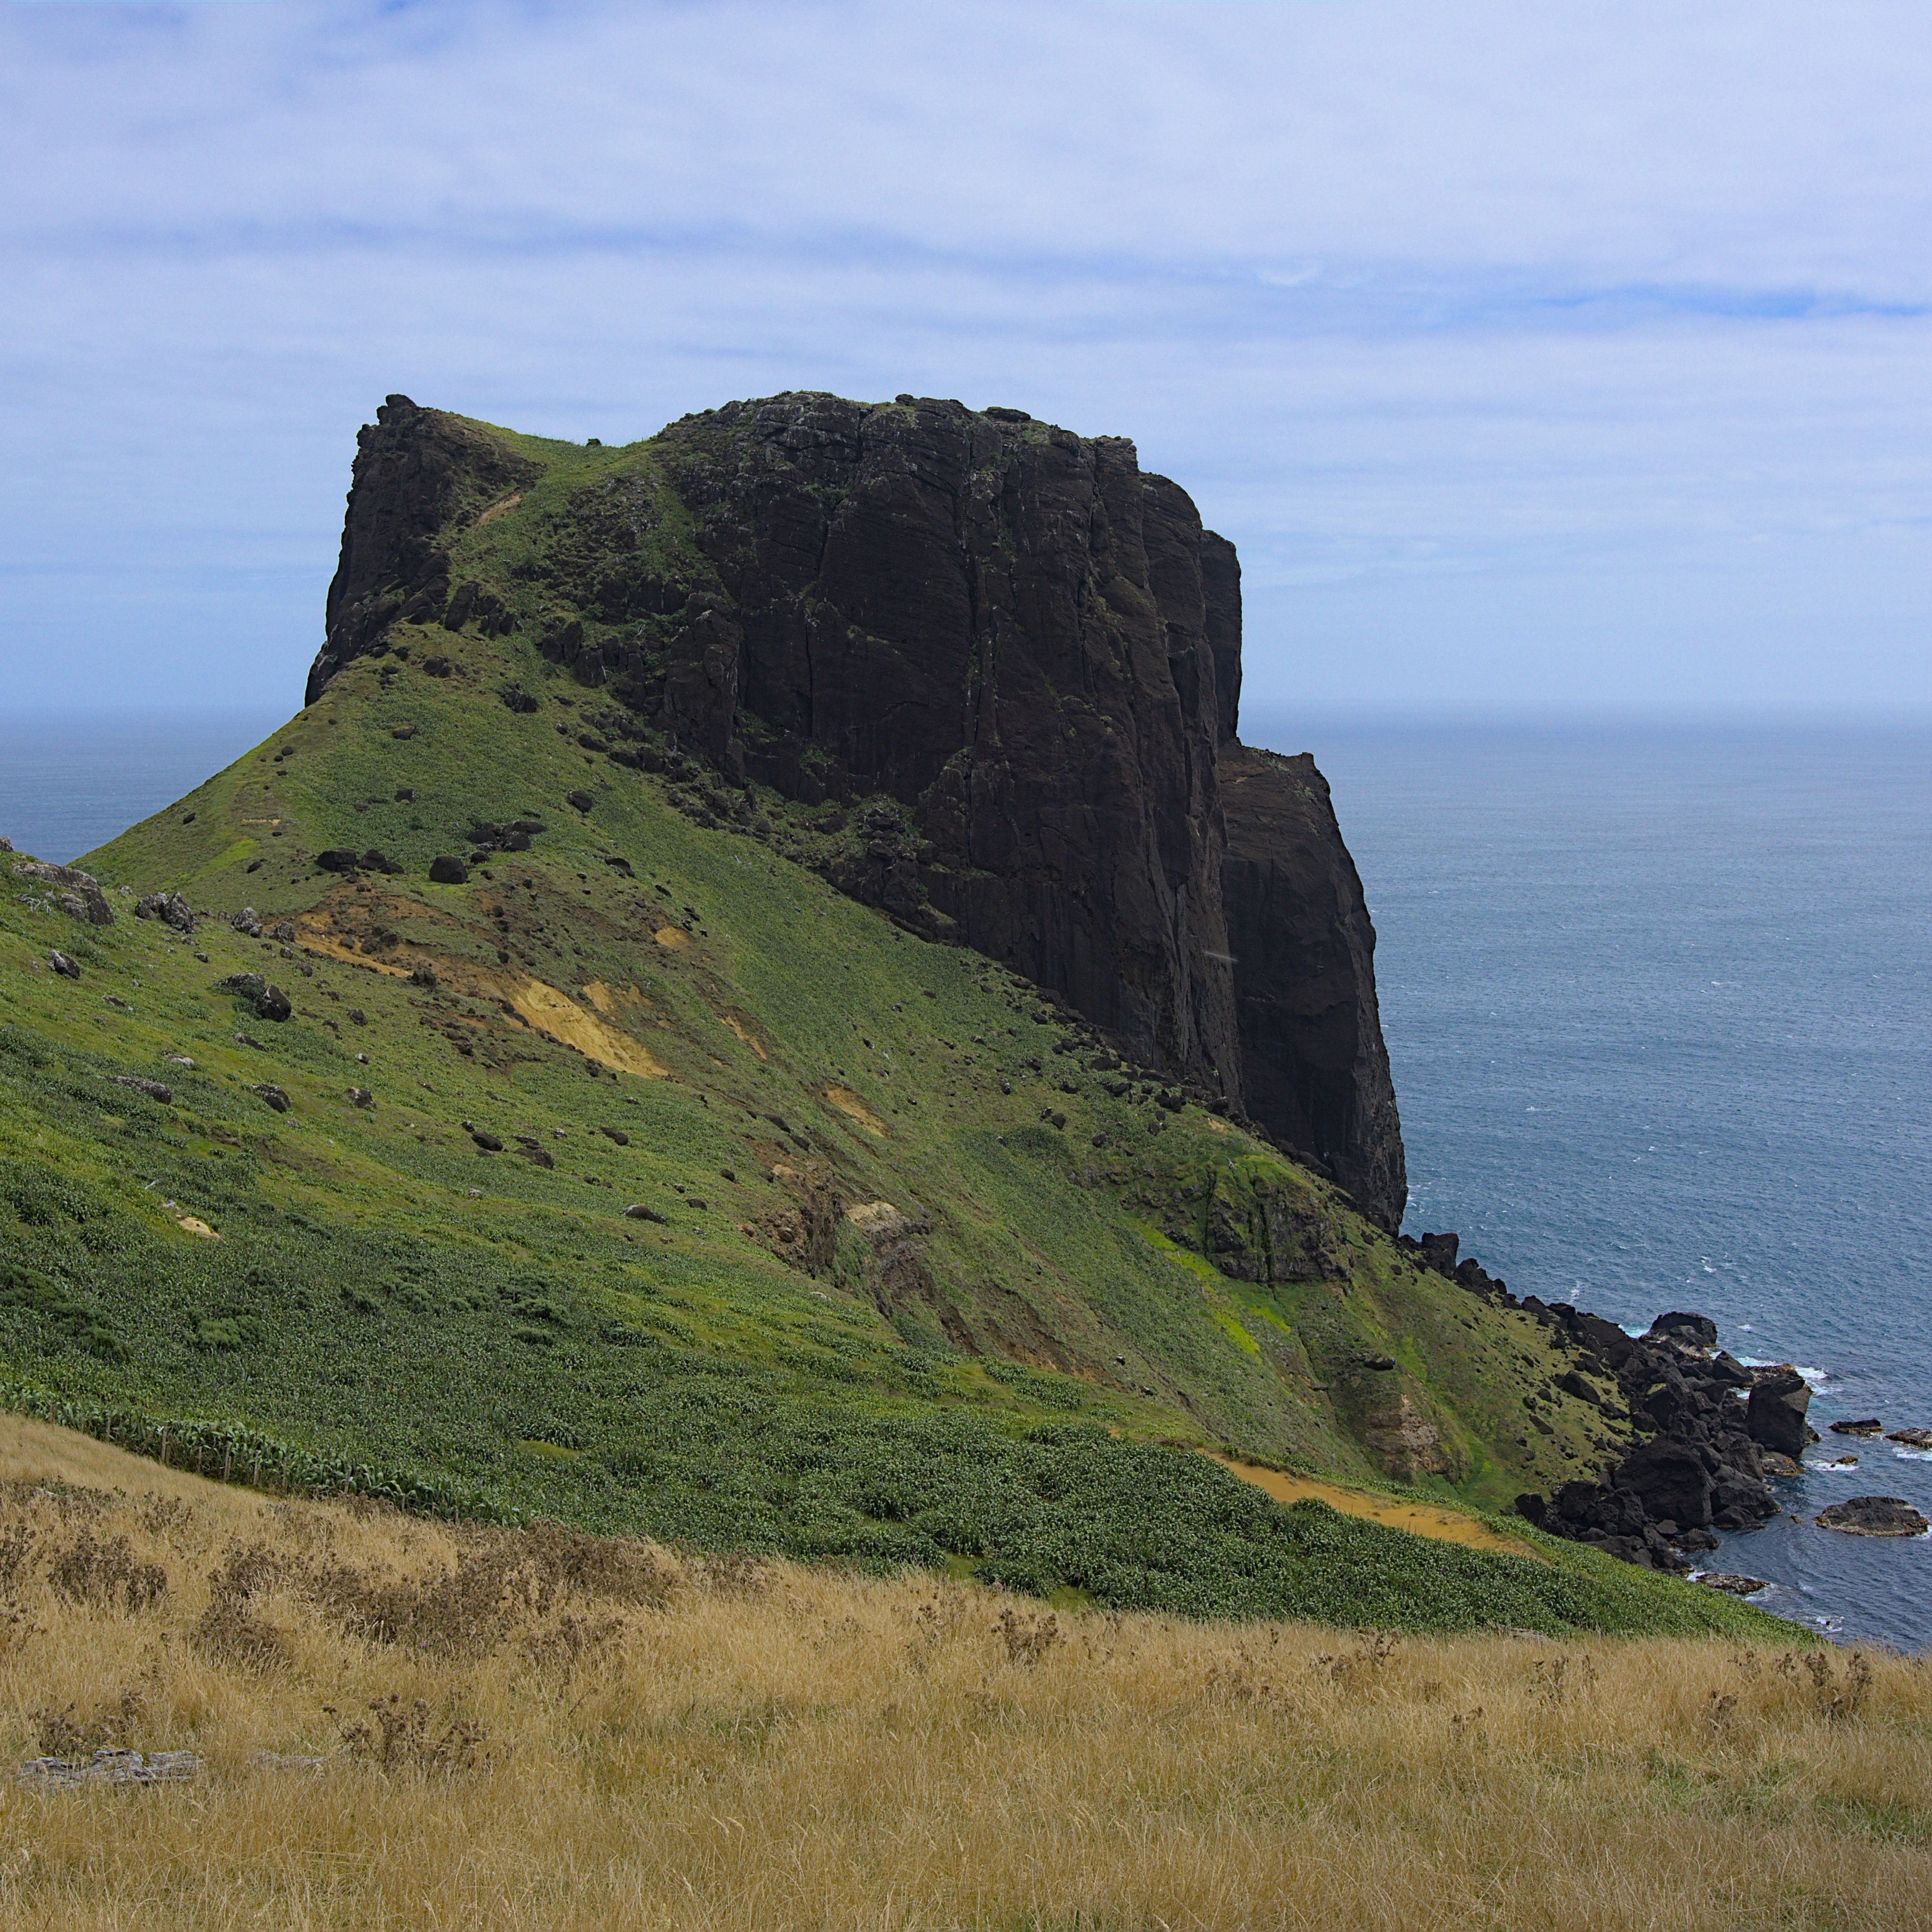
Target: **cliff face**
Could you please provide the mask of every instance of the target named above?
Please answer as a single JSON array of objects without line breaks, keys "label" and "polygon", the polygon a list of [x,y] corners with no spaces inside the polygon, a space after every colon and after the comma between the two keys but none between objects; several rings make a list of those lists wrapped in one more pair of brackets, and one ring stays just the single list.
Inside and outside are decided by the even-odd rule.
[{"label": "cliff face", "polygon": [[1312,765],[1249,752],[1234,740],[1241,670],[1239,565],[1176,484],[1140,470],[1130,442],[1077,436],[1012,411],[907,397],[881,406],[796,394],[689,416],[645,444],[574,463],[512,566],[491,581],[461,540],[482,513],[503,514],[543,466],[496,434],[393,398],[361,440],[326,644],[309,693],[401,620],[516,632],[732,782],[756,781],[802,804],[865,800],[872,842],[838,883],[914,926],[976,948],[1060,994],[1136,1058],[1214,1091],[1326,1167],[1385,1226],[1399,1222],[1404,1200],[1400,1139],[1375,1009],[1370,930],[1355,874]]},{"label": "cliff face", "polygon": [[1222,882],[1234,954],[1238,1024],[1250,1108],[1280,1145],[1318,1154],[1340,1183],[1386,1228],[1398,1226],[1406,1199],[1406,1166],[1396,1100],[1380,1024],[1373,971],[1374,936],[1356,869],[1341,837],[1326,782],[1309,755],[1288,758],[1229,742],[1219,761],[1227,847]]}]

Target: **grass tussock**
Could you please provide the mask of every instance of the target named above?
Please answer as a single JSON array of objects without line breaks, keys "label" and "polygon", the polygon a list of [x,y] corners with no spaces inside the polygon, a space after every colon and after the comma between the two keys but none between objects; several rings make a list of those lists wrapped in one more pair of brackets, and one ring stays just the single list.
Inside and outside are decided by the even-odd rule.
[{"label": "grass tussock", "polygon": [[0,1726],[14,1760],[113,1745],[198,1751],[201,1774],[177,1786],[41,1793],[0,1783],[0,1923],[43,1928],[186,1927],[1145,1928],[1900,1928],[1924,1924],[1932,1886],[1932,1676],[1920,1660],[1731,1642],[1408,1637],[1055,1610],[969,1583],[867,1579],[736,1556],[688,1560],[640,1543],[424,1523],[372,1505],[274,1502],[163,1469],[41,1424],[0,1426]]}]

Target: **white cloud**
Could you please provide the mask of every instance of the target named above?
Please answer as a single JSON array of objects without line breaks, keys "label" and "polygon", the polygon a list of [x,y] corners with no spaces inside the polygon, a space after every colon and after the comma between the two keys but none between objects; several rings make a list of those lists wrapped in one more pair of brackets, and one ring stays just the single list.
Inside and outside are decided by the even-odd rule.
[{"label": "white cloud", "polygon": [[1252,675],[1260,686],[1519,692],[1528,666],[1553,695],[1597,696],[1637,678],[1659,699],[1733,688],[1746,626],[1787,694],[1932,698],[1924,639],[1928,544],[1932,18],[1906,6],[1225,4],[549,4],[16,8],[0,14],[0,169],[32,188],[0,207],[0,371],[11,398],[1,500],[11,615],[0,636],[15,689],[61,638],[61,665],[292,691],[317,630],[354,428],[388,389],[550,434],[626,437],[725,397],[808,386],[879,396],[908,388],[1019,404],[1085,430],[1130,433],[1242,546],[1257,610]]}]

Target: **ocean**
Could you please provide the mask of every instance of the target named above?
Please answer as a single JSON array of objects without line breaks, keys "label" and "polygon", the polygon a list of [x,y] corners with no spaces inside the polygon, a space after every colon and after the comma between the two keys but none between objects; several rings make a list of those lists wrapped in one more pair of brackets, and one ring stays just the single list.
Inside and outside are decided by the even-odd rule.
[{"label": "ocean", "polygon": [[1810,1419],[1825,1438],[1780,1494],[1785,1514],[1762,1529],[1728,1538],[1707,1565],[1771,1580],[1763,1606],[1840,1637],[1920,1650],[1932,1644],[1932,1540],[1871,1540],[1817,1528],[1810,1520],[1828,1502],[1858,1494],[1901,1496],[1932,1516],[1932,1456],[1830,1433],[1834,1418],[1932,1427],[1932,723],[1460,723],[1275,713],[1244,718],[1244,736],[1281,750],[1311,750],[1328,778],[1378,932],[1378,984],[1408,1149],[1410,1232],[1448,1230],[1516,1292],[1572,1302],[1636,1329],[1668,1309],[1706,1312],[1740,1359],[1798,1365],[1814,1383]]},{"label": "ocean", "polygon": [[[1448,1229],[1516,1292],[1573,1302],[1640,1330],[1666,1309],[1707,1312],[1741,1358],[1794,1362],[1814,1379],[1812,1419],[1825,1436],[1772,1524],[1728,1539],[1710,1565],[1770,1580],[1765,1606],[1844,1640],[1932,1647],[1932,1540],[1872,1541],[1817,1529],[1809,1520],[1828,1502],[1862,1493],[1903,1496],[1932,1516],[1932,1457],[1829,1434],[1830,1420],[1876,1414],[1888,1429],[1932,1421],[1932,723],[1466,722],[1250,710],[1243,735],[1282,751],[1312,751],[1328,776],[1378,928],[1380,994],[1408,1150],[1411,1232]],[[180,795],[280,722],[267,713],[0,718],[0,831],[43,858],[70,859]]]}]

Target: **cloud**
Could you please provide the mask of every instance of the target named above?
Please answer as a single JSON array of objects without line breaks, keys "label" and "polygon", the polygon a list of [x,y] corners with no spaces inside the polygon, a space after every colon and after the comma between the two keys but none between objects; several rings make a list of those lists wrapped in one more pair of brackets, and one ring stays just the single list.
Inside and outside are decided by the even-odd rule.
[{"label": "cloud", "polygon": [[[0,373],[13,397],[0,496],[8,609],[0,650],[28,682],[89,664],[123,680],[292,692],[314,643],[356,426],[388,389],[548,434],[625,438],[728,397],[799,386],[1012,401],[1085,430],[1130,434],[1243,548],[1257,690],[1517,692],[1525,678],[1588,699],[1638,676],[1659,700],[1735,688],[1744,613],[1784,692],[1932,699],[1922,637],[1928,569],[1932,20],[1908,7],[1082,4],[357,4],[14,8],[0,14],[0,168],[32,188],[0,207]],[[1844,635],[1870,616],[1848,687]]]}]

